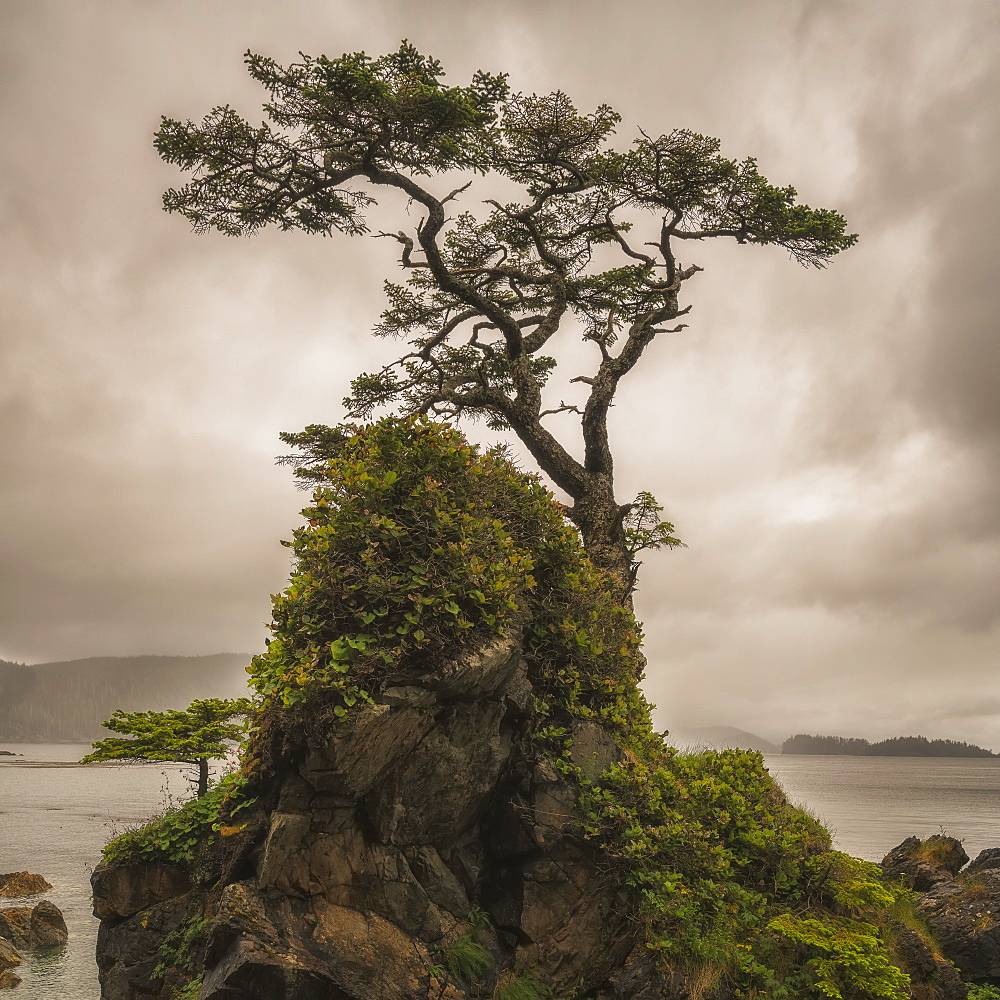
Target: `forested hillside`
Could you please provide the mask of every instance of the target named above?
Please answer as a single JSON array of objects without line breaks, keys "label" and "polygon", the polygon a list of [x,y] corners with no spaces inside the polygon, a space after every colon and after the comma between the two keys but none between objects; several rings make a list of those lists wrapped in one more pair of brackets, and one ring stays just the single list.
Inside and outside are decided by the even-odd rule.
[{"label": "forested hillside", "polygon": [[119,708],[129,711],[148,709],[185,708],[194,698],[237,697],[246,693],[246,666],[250,658],[248,654],[226,653],[195,657],[169,656],[101,657],[25,666],[0,660],[0,741],[92,741],[108,734],[99,724]]}]

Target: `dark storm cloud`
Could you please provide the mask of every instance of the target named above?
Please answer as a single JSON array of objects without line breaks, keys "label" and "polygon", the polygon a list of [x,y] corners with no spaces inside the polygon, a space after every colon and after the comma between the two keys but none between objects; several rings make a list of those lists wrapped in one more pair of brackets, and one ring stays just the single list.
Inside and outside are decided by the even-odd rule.
[{"label": "dark storm cloud", "polygon": [[279,430],[341,419],[339,401],[352,375],[393,355],[397,347],[368,337],[393,260],[385,241],[322,240],[272,233],[247,241],[195,236],[158,209],[159,191],[180,179],[149,146],[160,114],[194,118],[227,101],[256,121],[262,96],[239,61],[247,47],[290,62],[298,52],[385,51],[405,36],[443,60],[454,83],[477,69],[507,70],[519,90],[565,89],[586,109],[606,100],[623,114],[622,146],[640,125],[655,133],[682,126],[722,137],[728,155],[754,155],[775,183],[795,183],[806,201],[843,210],[863,241],[823,273],[804,272],[776,251],[736,246],[691,248],[706,271],[690,283],[690,329],[655,346],[614,412],[622,497],[648,487],[661,498],[690,548],[647,558],[638,606],[647,623],[651,694],[669,725],[733,724],[779,739],[802,727],[877,738],[906,728],[1000,745],[997,710],[1000,414],[996,328],[997,23],[993,3],[809,2],[562,3],[293,1],[284,3],[7,3],[0,35],[5,141],[0,152],[0,221],[8,254],[0,277],[5,341],[0,366],[0,497],[6,529],[0,544],[0,656],[37,660],[114,653],[201,652],[260,648],[268,593],[282,587],[298,496],[272,460]]}]

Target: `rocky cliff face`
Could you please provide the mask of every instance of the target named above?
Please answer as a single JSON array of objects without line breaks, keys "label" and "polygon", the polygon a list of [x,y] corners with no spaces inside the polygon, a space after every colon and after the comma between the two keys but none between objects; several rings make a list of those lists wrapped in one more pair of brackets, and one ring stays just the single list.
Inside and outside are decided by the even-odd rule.
[{"label": "rocky cliff face", "polygon": [[[533,977],[559,992],[619,1000],[672,995],[655,972],[622,888],[605,875],[601,855],[581,835],[575,788],[551,765],[528,755],[517,734],[532,693],[518,641],[511,638],[429,672],[395,679],[368,705],[333,728],[278,779],[274,809],[258,818],[255,833],[233,832],[229,839],[243,839],[230,879],[216,880],[211,858],[190,873],[164,863],[100,869],[94,875],[95,911],[102,919],[98,960],[104,1000],[173,996],[177,975],[157,982],[164,938],[193,919],[208,921],[190,968],[202,977],[200,1000],[238,997],[365,1000],[458,999],[458,985],[479,986],[488,997],[498,980]],[[618,757],[617,748],[596,723],[580,722],[573,742],[580,767],[596,776]],[[488,953],[489,965],[473,977],[475,946],[464,969],[462,949],[470,940]],[[480,909],[490,920],[476,923]]]}]

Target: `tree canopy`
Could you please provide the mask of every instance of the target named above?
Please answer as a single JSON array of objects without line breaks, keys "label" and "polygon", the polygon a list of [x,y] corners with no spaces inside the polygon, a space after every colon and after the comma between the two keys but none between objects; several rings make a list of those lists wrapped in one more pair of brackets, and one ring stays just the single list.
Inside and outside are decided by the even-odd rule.
[{"label": "tree canopy", "polygon": [[111,737],[95,742],[93,751],[81,759],[82,763],[107,761],[140,762],[175,762],[190,765],[196,769],[197,796],[201,797],[208,790],[208,760],[226,757],[243,735],[243,727],[239,719],[252,711],[251,699],[213,699],[194,700],[186,710],[124,712],[119,709],[102,724],[105,728],[132,738],[126,739]]},{"label": "tree canopy", "polygon": [[[162,158],[194,174],[187,184],[164,194],[165,209],[188,217],[196,230],[248,236],[266,225],[312,233],[377,236],[397,242],[404,282],[385,282],[388,304],[374,333],[408,340],[409,348],[396,362],[357,378],[345,403],[352,418],[365,418],[383,406],[445,418],[474,417],[517,434],[544,472],[573,500],[568,510],[593,561],[619,575],[626,598],[635,580],[625,521],[635,505],[617,503],[607,417],[619,386],[657,336],[683,329],[682,288],[702,267],[679,257],[680,248],[715,238],[782,247],[803,265],[822,266],[856,241],[839,213],[798,203],[794,187],[771,185],[751,158],[738,161],[721,156],[719,140],[682,129],[654,136],[640,130],[630,146],[611,144],[621,117],[607,105],[582,113],[563,91],[542,95],[512,92],[505,75],[478,71],[467,86],[445,86],[442,65],[404,42],[397,51],[374,59],[363,53],[310,57],[284,68],[269,57],[246,53],[248,72],[271,94],[265,109],[270,121],[254,127],[228,106],[214,108],[199,124],[164,118],[154,141]],[[402,192],[420,211],[397,232],[370,231],[365,214],[381,190]],[[560,398],[545,391],[557,364],[553,352],[568,334],[580,337],[593,349],[591,366],[564,379]],[[565,412],[580,419],[581,442],[564,444],[551,430],[551,417]],[[485,200],[463,211],[458,208],[477,175],[488,175]],[[660,533],[662,544],[677,543],[668,524]],[[456,176],[438,191],[441,174]]]}]

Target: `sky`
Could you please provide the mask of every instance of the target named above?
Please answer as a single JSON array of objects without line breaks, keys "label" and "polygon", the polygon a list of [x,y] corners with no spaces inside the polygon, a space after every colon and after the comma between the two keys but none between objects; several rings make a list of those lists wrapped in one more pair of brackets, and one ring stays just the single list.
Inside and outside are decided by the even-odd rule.
[{"label": "sky", "polygon": [[161,191],[185,178],[158,159],[150,141],[162,115],[196,119],[226,102],[257,122],[264,95],[242,66],[247,48],[292,63],[300,53],[388,52],[404,37],[443,62],[450,82],[463,83],[477,68],[508,73],[515,91],[567,91],[582,110],[609,102],[623,117],[616,142],[684,127],[721,138],[726,156],[754,156],[772,183],[794,185],[805,203],[841,210],[861,241],[824,270],[803,269],[778,248],[698,244],[691,259],[706,269],[685,284],[688,329],[658,341],[623,387],[611,421],[621,501],[651,489],[688,548],[646,556],[636,602],[647,633],[648,691],[662,727],[732,725],[778,740],[801,730],[877,739],[906,732],[1000,747],[1000,283],[995,272],[1000,231],[1000,10],[994,0],[621,0],[286,0],[281,5],[237,0],[9,0],[0,6],[0,225],[4,247],[0,272],[0,658],[31,663],[103,655],[261,650],[272,595],[288,578],[288,538],[305,499],[275,463],[279,431],[344,419],[341,401],[353,376],[392,359],[399,345],[369,336],[383,306],[381,281],[398,276],[390,241],[267,232],[249,240],[196,234],[160,208]]}]

